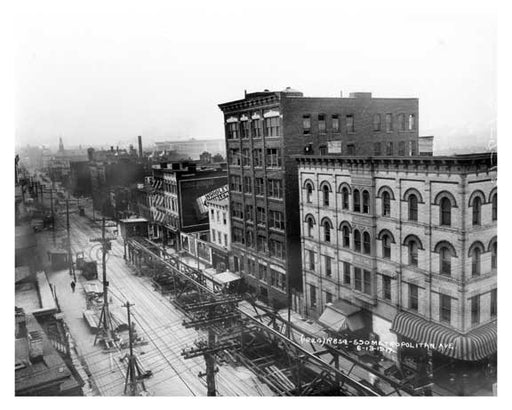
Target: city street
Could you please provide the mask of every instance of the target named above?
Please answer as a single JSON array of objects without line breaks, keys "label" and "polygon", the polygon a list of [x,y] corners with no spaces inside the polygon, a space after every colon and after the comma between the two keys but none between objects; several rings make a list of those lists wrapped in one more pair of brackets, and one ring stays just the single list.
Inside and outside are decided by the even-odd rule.
[{"label": "city street", "polygon": [[[180,354],[183,348],[192,346],[196,340],[201,339],[201,334],[192,329],[186,329],[182,326],[183,314],[175,309],[167,299],[154,290],[148,278],[136,276],[123,259],[123,244],[119,239],[112,242],[112,251],[108,253],[107,270],[112,310],[116,310],[121,313],[122,305],[128,301],[132,304],[132,318],[139,336],[143,337],[149,343],[134,349],[143,369],[152,371],[153,377],[144,380],[149,395],[163,396],[206,396],[206,381],[197,374],[204,371],[205,365],[203,357],[185,360]],[[94,346],[94,335],[89,329],[81,314],[85,307],[85,296],[82,289],[85,279],[77,272],[77,285],[75,294],[71,289],[68,269],[49,273],[49,281],[56,286],[57,296],[67,324],[81,354],[85,360],[91,373],[94,384],[101,395],[123,395],[126,366],[120,359],[127,353],[128,349],[113,353],[105,353],[100,346]],[[272,393],[246,368],[234,368],[228,365],[221,365],[216,377],[218,395],[229,396],[250,396],[268,395]],[[99,243],[89,239],[101,237],[100,223],[95,225],[90,219],[73,213],[70,217],[72,253],[83,252],[87,258],[94,259],[98,258],[98,271],[101,278],[101,255]],[[40,242],[51,243],[52,234],[50,230],[40,234]],[[61,231],[56,237],[64,237]],[[62,226],[62,220],[58,225]]]}]

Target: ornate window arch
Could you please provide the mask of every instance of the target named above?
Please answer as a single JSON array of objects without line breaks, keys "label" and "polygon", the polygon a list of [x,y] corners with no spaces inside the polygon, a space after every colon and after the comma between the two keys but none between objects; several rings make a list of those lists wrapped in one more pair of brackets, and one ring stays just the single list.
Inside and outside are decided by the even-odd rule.
[{"label": "ornate window arch", "polygon": [[445,190],[440,192],[435,196],[434,203],[436,205],[441,205],[441,200],[444,198],[448,198],[450,201],[452,207],[457,208],[457,204],[456,200],[454,196],[451,192]]},{"label": "ornate window arch", "polygon": [[343,188],[347,188],[349,194],[353,193],[352,192],[351,185],[346,182],[341,182],[338,186],[338,193],[341,193],[343,189]]},{"label": "ornate window arch", "polygon": [[472,276],[479,276],[481,273],[481,255],[486,251],[483,245],[480,241],[476,241],[470,246],[468,254],[471,259],[471,272]]},{"label": "ornate window arch", "polygon": [[481,197],[476,195],[471,203],[472,211],[472,224],[476,226],[481,225],[481,220],[482,206],[483,202]]},{"label": "ornate window arch", "polygon": [[342,233],[342,246],[345,248],[350,248],[350,237],[352,232],[352,228],[349,222],[347,221],[342,221],[339,226],[339,229]]},{"label": "ornate window arch", "polygon": [[395,200],[394,192],[389,186],[385,185],[383,186],[381,186],[377,192],[377,198],[381,198],[383,193],[386,192],[388,192],[391,200]]},{"label": "ornate window arch", "polygon": [[363,234],[363,253],[369,255],[371,255],[371,238],[370,234],[366,231],[364,231]]},{"label": "ornate window arch", "polygon": [[324,232],[324,241],[327,242],[331,242],[331,231],[333,227],[331,220],[327,217],[324,217],[321,222]]},{"label": "ornate window arch", "polygon": [[491,192],[489,196],[489,202],[491,203],[492,209],[492,219],[493,221],[497,220],[498,207],[497,196],[497,190],[495,187]]},{"label": "ornate window arch", "polygon": [[363,213],[368,214],[370,213],[370,194],[368,190],[363,190],[362,195],[362,209]]},{"label": "ornate window arch", "polygon": [[404,201],[408,201],[408,199],[411,194],[415,194],[418,200],[418,203],[424,203],[423,198],[420,192],[415,188],[413,188],[411,187],[405,191],[403,195],[403,199]]},{"label": "ornate window arch", "polygon": [[358,189],[354,189],[353,194],[353,211],[356,212],[361,212],[361,195],[359,190]]},{"label": "ornate window arch", "polygon": [[420,240],[416,235],[410,234],[405,238],[403,243],[408,249],[408,264],[411,266],[418,266],[418,250],[424,249]]},{"label": "ornate window arch", "polygon": [[476,190],[471,193],[471,194],[468,201],[468,207],[472,207],[473,206],[473,202],[476,197],[480,197],[481,198],[481,202],[482,204],[486,203],[485,197],[484,193],[480,190]]},{"label": "ornate window arch", "polygon": [[307,214],[304,220],[306,222],[307,226],[307,235],[308,237],[312,237],[314,236],[313,233],[314,226],[316,223],[314,216],[311,214]]},{"label": "ornate window arch", "polygon": [[382,229],[379,233],[377,237],[378,240],[382,240],[383,236],[388,235],[390,239],[392,244],[396,243],[393,235],[392,232],[387,229]]},{"label": "ornate window arch", "polygon": [[359,252],[361,252],[361,233],[358,229],[354,229],[353,233],[354,239],[354,251]]},{"label": "ornate window arch", "polygon": [[312,201],[312,197],[315,185],[314,184],[310,179],[307,179],[304,183],[303,188],[306,189],[306,201],[307,203],[311,203]]},{"label": "ornate window arch", "polygon": [[320,189],[322,193],[322,202],[324,206],[329,206],[329,200],[330,194],[332,191],[331,186],[327,181],[323,181],[320,185]]},{"label": "ornate window arch", "polygon": [[495,236],[489,241],[488,250],[491,254],[491,268],[493,269],[497,269],[497,237]]}]

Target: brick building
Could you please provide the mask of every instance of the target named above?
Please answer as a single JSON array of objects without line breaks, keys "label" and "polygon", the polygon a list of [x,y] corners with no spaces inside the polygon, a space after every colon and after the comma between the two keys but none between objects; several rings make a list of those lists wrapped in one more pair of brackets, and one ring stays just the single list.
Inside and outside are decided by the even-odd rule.
[{"label": "brick building", "polygon": [[153,237],[161,239],[165,244],[178,249],[180,240],[180,232],[209,232],[208,212],[206,208],[202,209],[198,199],[214,189],[227,185],[226,170],[221,168],[217,169],[198,169],[195,162],[184,161],[169,163],[162,163],[153,166],[152,191],[149,199],[152,225],[153,225]]},{"label": "brick building", "polygon": [[[497,196],[495,160],[488,153],[463,156],[403,158],[372,158],[337,156],[302,156],[298,158],[299,171],[305,313],[318,320],[333,332],[352,331],[389,343],[393,342],[432,343],[435,349],[395,349],[384,353],[403,365],[413,367],[428,361],[433,367],[434,377],[443,377],[448,367],[468,373],[470,368],[492,359],[497,350]],[[452,348],[443,350],[439,345],[453,343]]]},{"label": "brick building", "polygon": [[293,293],[290,304],[298,309],[298,296],[302,288],[300,245],[299,198],[296,161],[292,156],[305,153],[316,154],[343,153],[349,155],[397,155],[406,156],[418,154],[418,99],[372,98],[371,93],[352,93],[349,98],[307,98],[300,92],[288,88],[280,92],[267,91],[244,94],[246,98],[218,105],[224,114],[228,168],[234,264],[231,268],[241,273],[260,298],[270,303],[281,306],[289,304],[288,295]]}]

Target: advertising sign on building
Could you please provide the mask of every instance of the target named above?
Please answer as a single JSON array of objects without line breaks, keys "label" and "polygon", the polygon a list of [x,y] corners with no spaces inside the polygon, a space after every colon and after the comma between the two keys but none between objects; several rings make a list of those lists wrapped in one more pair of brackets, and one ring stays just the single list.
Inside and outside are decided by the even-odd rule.
[{"label": "advertising sign on building", "polygon": [[207,201],[215,199],[216,200],[220,200],[229,197],[229,190],[227,185],[218,188],[204,195],[197,198],[196,200],[199,211],[202,215],[207,215],[208,209],[206,205]]}]

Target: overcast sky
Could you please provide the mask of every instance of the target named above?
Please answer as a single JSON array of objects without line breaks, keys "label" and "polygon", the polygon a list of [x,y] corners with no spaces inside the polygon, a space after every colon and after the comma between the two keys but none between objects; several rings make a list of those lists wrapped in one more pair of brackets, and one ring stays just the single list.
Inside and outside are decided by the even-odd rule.
[{"label": "overcast sky", "polygon": [[84,8],[66,2],[36,2],[17,14],[17,75],[16,132],[18,144],[57,144],[60,135],[66,145],[115,144],[119,141],[134,142],[139,134],[147,143],[173,137],[224,137],[222,119],[218,104],[243,97],[244,91],[281,90],[288,86],[301,90],[307,96],[339,96],[339,92],[370,91],[376,97],[418,97],[420,101],[420,135],[435,134],[438,141],[447,141],[450,136],[476,133],[486,138],[493,134],[496,114],[495,17],[490,9],[472,2],[454,3],[450,10],[445,3],[432,1],[410,8],[415,2],[374,2],[364,7],[353,1],[204,1],[186,1],[178,2],[86,2]]}]

